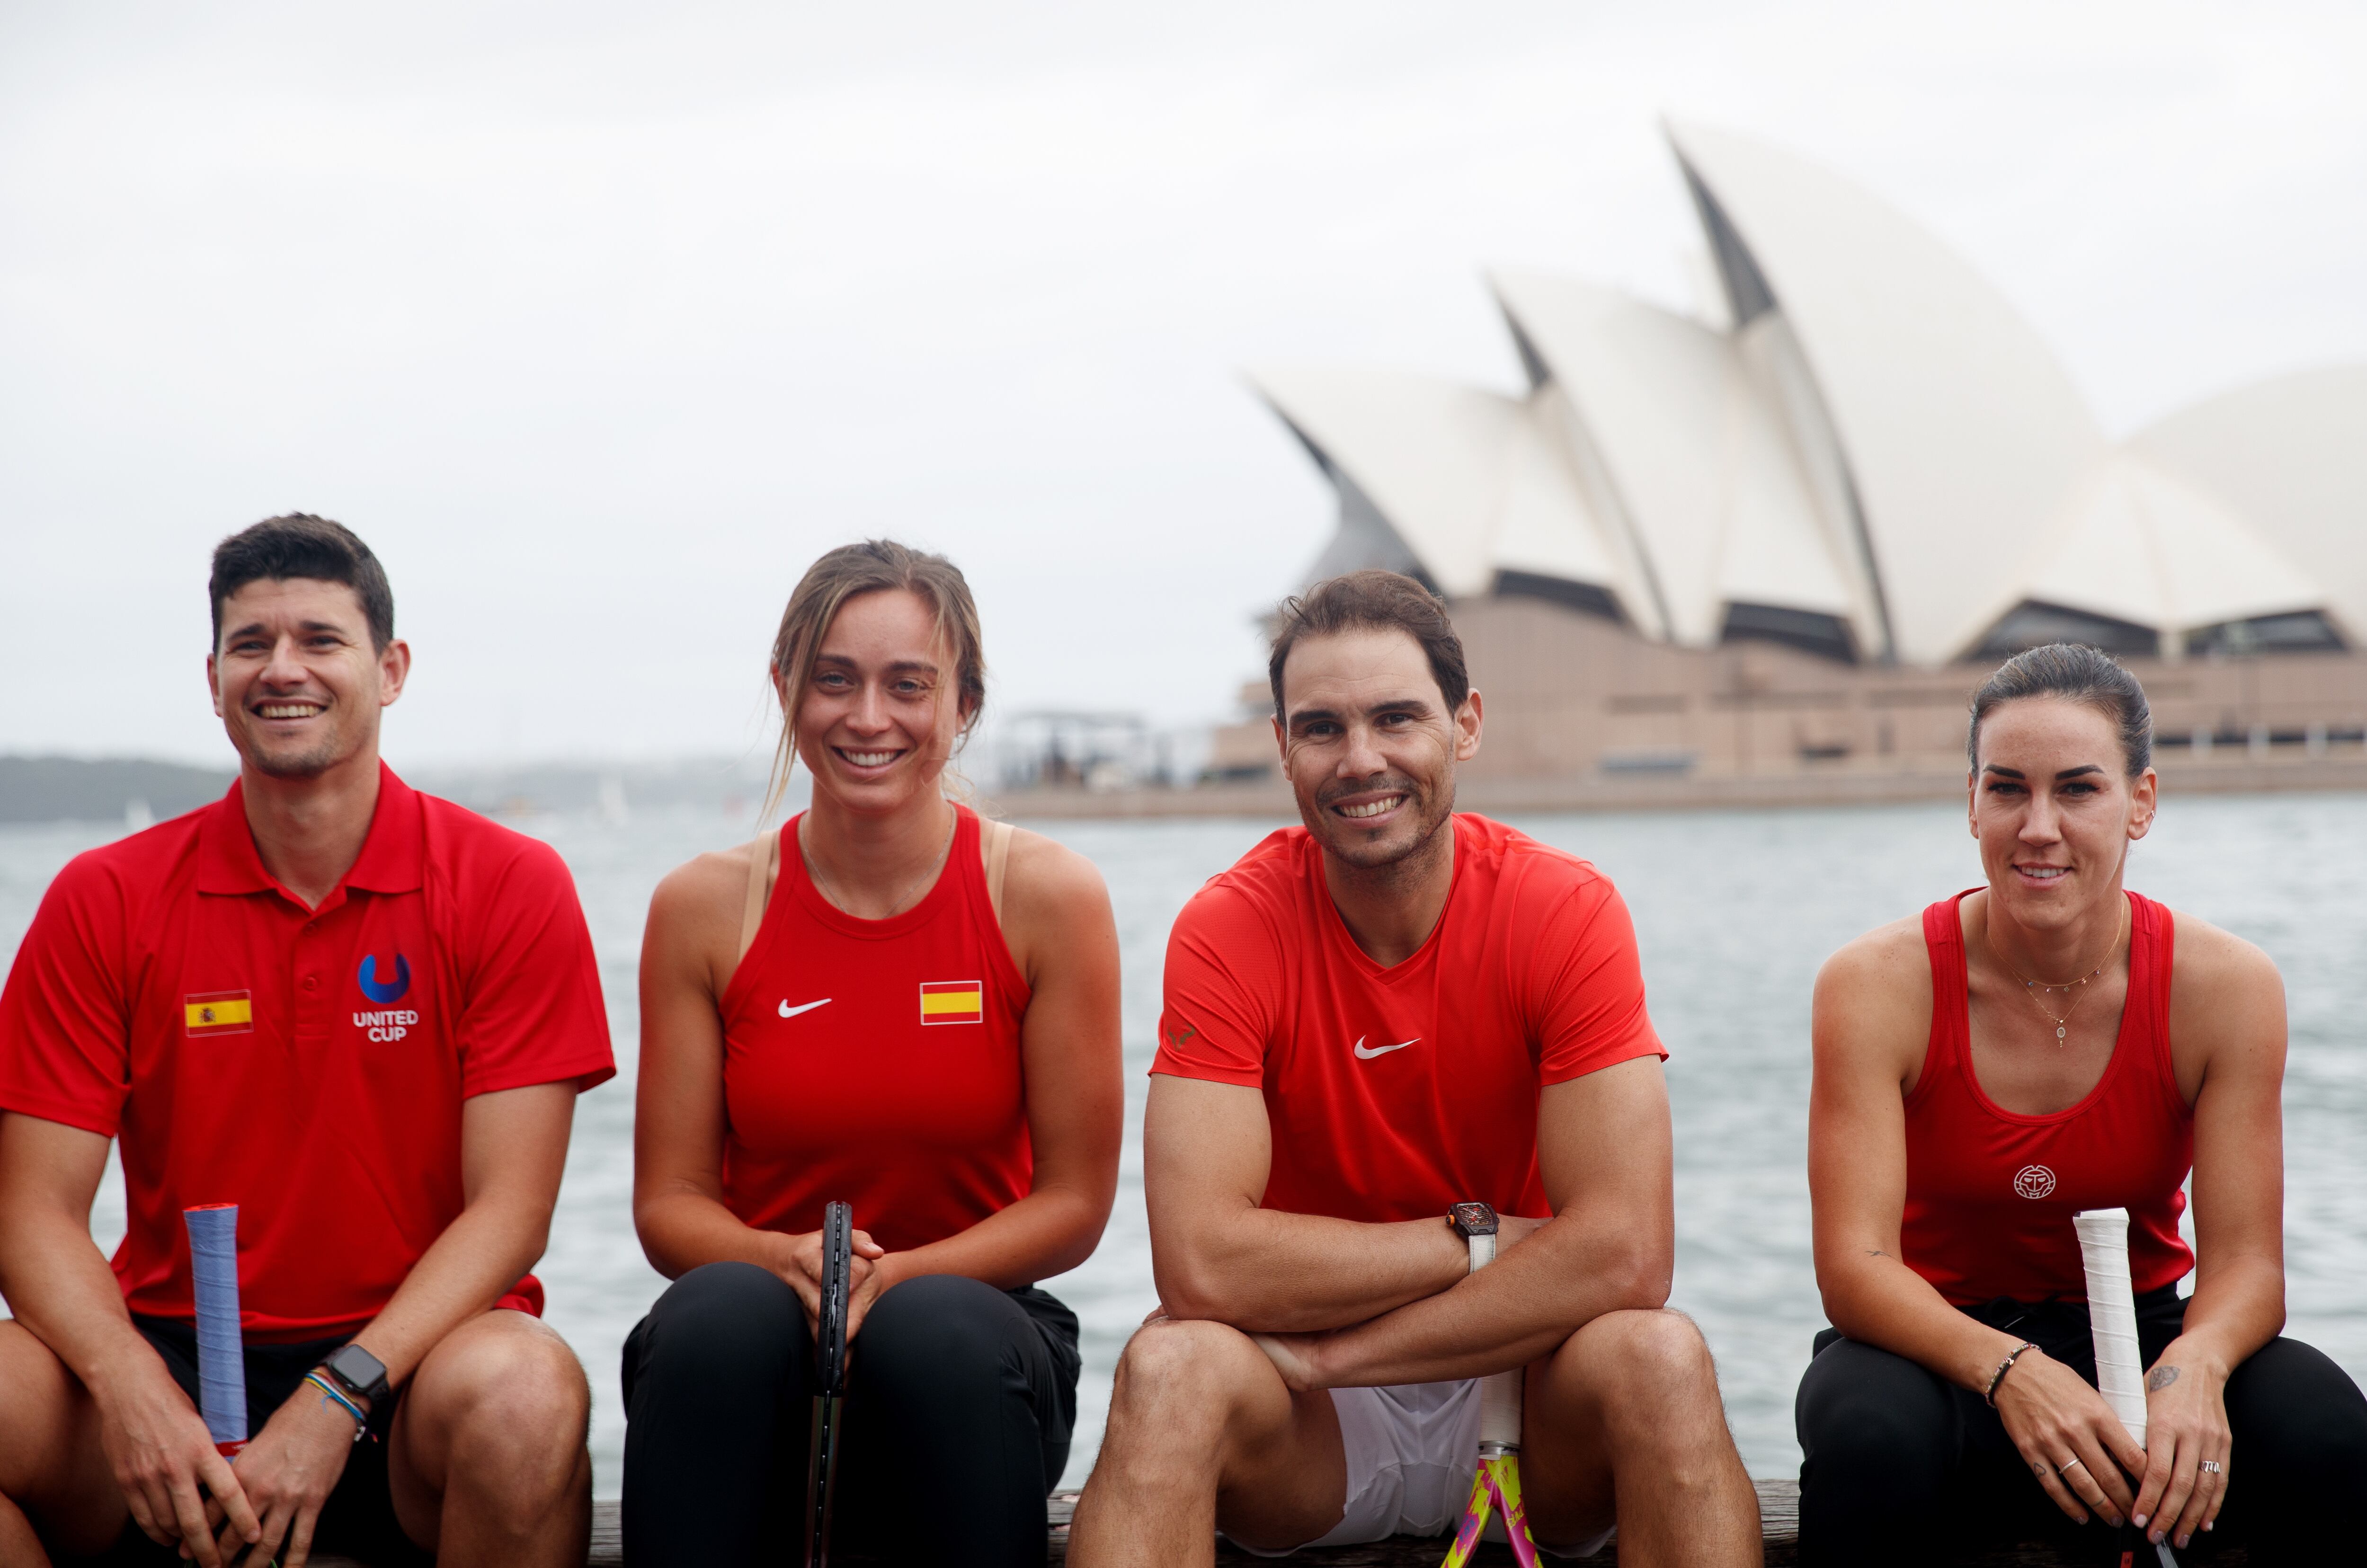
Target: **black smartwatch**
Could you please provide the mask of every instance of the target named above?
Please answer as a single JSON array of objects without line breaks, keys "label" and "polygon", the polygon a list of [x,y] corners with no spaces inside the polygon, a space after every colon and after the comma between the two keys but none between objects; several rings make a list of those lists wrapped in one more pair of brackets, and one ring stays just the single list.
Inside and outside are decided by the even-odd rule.
[{"label": "black smartwatch", "polygon": [[1447,1217],[1450,1226],[1467,1240],[1476,1236],[1495,1235],[1499,1229],[1498,1213],[1485,1201],[1469,1201],[1454,1204]]},{"label": "black smartwatch", "polygon": [[323,1359],[320,1366],[348,1395],[375,1403],[382,1401],[390,1391],[386,1367],[379,1359],[357,1343],[347,1343]]}]

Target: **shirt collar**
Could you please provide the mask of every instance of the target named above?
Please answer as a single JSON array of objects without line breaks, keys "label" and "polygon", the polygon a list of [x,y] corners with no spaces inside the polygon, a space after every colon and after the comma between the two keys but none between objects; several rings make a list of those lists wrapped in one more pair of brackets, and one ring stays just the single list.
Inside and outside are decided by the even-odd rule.
[{"label": "shirt collar", "polygon": [[379,789],[371,828],[358,858],[344,878],[345,886],[380,893],[417,892],[423,886],[425,855],[422,808],[417,793],[402,782],[381,760]]},{"label": "shirt collar", "polygon": [[[381,893],[414,892],[424,885],[424,840],[419,796],[380,761],[379,795],[370,829],[359,855],[341,886]],[[243,809],[243,781],[234,781],[225,796],[210,809],[201,828],[196,890],[210,894],[249,894],[277,890],[280,886],[262,863]],[[323,905],[323,909],[340,901],[334,893]]]}]

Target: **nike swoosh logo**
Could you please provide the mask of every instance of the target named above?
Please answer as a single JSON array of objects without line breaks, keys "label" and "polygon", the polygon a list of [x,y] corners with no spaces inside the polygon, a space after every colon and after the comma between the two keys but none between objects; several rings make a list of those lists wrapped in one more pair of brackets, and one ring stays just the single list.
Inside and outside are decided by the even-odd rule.
[{"label": "nike swoosh logo", "polygon": [[1395,1044],[1367,1049],[1364,1044],[1362,1035],[1354,1045],[1354,1055],[1360,1059],[1367,1060],[1406,1048],[1419,1042],[1420,1036]]},{"label": "nike swoosh logo", "polygon": [[778,1014],[783,1019],[789,1019],[827,1004],[832,998],[823,998],[819,1000],[793,1007],[784,999],[778,1004]]}]

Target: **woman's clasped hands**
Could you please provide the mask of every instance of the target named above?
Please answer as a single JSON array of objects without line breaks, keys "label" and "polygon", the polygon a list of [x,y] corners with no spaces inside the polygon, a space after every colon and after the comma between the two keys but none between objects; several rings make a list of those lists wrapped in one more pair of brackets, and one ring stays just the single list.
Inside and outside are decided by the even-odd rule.
[{"label": "woman's clasped hands", "polygon": [[[823,1232],[819,1231],[778,1235],[773,1269],[796,1292],[811,1330],[819,1325],[823,1272]],[[897,1280],[890,1267],[884,1265],[889,1255],[866,1230],[853,1230],[847,1337],[851,1342],[874,1300]]]},{"label": "woman's clasped hands", "polygon": [[2069,1368],[2033,1348],[2018,1359],[1993,1395],[2008,1433],[2041,1485],[2066,1515],[2083,1524],[2092,1511],[2115,1528],[2126,1517],[2157,1543],[2167,1537],[2181,1550],[2215,1520],[2225,1496],[2230,1438],[2222,1393],[2225,1380],[2180,1367],[2174,1345],[2146,1376],[2148,1443],[2140,1448],[2098,1391]]}]

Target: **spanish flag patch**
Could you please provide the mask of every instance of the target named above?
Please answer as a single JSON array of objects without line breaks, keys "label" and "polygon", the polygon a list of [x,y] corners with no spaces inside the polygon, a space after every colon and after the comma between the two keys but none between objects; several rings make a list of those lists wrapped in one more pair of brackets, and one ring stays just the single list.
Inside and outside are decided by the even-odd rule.
[{"label": "spanish flag patch", "polygon": [[251,992],[246,990],[191,994],[185,997],[185,1025],[188,1038],[253,1032]]},{"label": "spanish flag patch", "polygon": [[920,985],[920,1021],[923,1025],[981,1023],[983,1019],[983,990],[981,982],[973,981],[925,982]]}]

